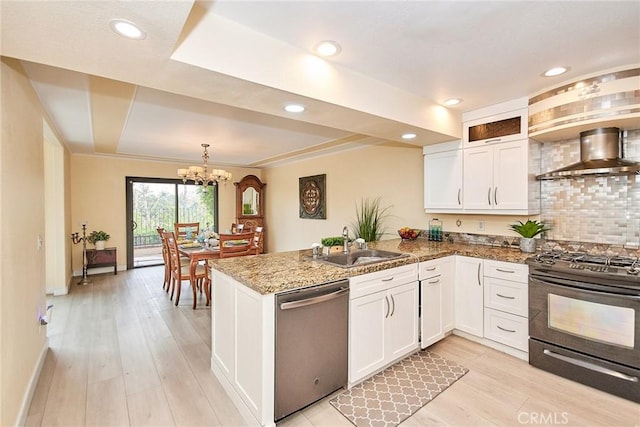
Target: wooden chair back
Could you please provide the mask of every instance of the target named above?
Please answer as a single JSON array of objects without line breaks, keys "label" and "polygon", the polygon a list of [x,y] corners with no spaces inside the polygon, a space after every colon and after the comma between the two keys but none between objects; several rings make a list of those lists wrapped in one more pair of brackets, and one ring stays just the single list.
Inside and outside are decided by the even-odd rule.
[{"label": "wooden chair back", "polygon": [[174,223],[174,230],[176,239],[181,240],[185,239],[189,231],[193,237],[198,236],[200,229],[200,225],[197,221],[193,223]]},{"label": "wooden chair back", "polygon": [[256,227],[254,231],[254,235],[252,245],[253,249],[254,247],[255,253],[256,255],[260,254],[262,241],[264,236],[263,231],[263,227]]},{"label": "wooden chair back", "polygon": [[253,247],[254,232],[243,232],[245,233],[227,234],[220,234],[219,244],[220,252],[220,258],[224,258],[251,255],[255,255],[255,250]]},{"label": "wooden chair back", "polygon": [[165,229],[159,226],[157,229],[158,234],[159,234],[162,246],[162,254],[163,262],[165,267],[164,272],[164,276],[163,289],[169,290],[170,284],[171,271],[169,253],[167,244],[164,235]]},{"label": "wooden chair back", "polygon": [[231,226],[231,233],[234,234],[241,233],[245,231],[244,228],[244,224],[240,224],[232,223]]}]

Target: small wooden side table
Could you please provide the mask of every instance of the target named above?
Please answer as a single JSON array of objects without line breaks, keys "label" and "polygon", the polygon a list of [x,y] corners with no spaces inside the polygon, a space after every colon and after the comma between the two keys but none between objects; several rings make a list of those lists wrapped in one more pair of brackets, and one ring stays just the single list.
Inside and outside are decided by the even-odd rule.
[{"label": "small wooden side table", "polygon": [[117,273],[117,247],[110,247],[103,250],[89,249],[86,250],[87,262],[87,268],[110,267],[112,266],[114,269],[114,275],[118,274]]}]

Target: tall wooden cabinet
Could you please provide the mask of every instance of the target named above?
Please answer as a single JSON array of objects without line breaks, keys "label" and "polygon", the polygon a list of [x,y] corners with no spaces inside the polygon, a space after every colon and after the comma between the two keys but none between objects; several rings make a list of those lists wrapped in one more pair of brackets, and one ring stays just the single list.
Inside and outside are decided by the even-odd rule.
[{"label": "tall wooden cabinet", "polygon": [[260,252],[264,253],[264,243],[266,240],[266,233],[264,213],[265,211],[265,190],[266,184],[261,182],[259,178],[254,175],[247,175],[238,182],[234,183],[236,187],[236,223],[245,225],[245,229],[249,229],[253,230],[257,227],[263,227],[263,238],[260,244]]}]

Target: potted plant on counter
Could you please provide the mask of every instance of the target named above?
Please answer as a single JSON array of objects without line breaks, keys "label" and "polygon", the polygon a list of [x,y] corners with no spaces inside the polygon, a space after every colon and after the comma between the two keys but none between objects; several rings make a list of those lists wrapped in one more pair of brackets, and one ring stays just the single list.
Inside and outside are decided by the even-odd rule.
[{"label": "potted plant on counter", "polygon": [[381,207],[381,199],[378,197],[371,200],[367,198],[361,199],[360,206],[356,205],[356,219],[351,225],[356,238],[361,238],[368,242],[379,241],[385,231],[384,223],[389,214],[390,206]]},{"label": "potted plant on counter", "polygon": [[528,220],[524,223],[518,220],[518,223],[512,224],[509,226],[512,230],[521,235],[520,246],[521,251],[527,253],[534,253],[536,249],[536,244],[534,237],[543,232],[550,230],[550,228],[547,228],[543,222],[538,222],[534,220]]},{"label": "potted plant on counter", "polygon": [[89,242],[95,246],[96,250],[104,250],[106,241],[110,240],[110,235],[105,232],[101,230],[97,231],[93,230],[90,234],[87,239]]}]

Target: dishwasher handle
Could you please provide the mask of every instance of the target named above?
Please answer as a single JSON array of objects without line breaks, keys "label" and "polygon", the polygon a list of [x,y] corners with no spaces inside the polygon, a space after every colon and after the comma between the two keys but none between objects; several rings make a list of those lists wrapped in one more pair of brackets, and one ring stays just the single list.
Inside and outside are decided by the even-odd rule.
[{"label": "dishwasher handle", "polygon": [[310,305],[312,305],[331,300],[338,298],[345,294],[349,292],[349,288],[340,288],[340,289],[331,293],[310,298],[282,303],[280,305],[280,309],[283,310],[293,309]]}]

